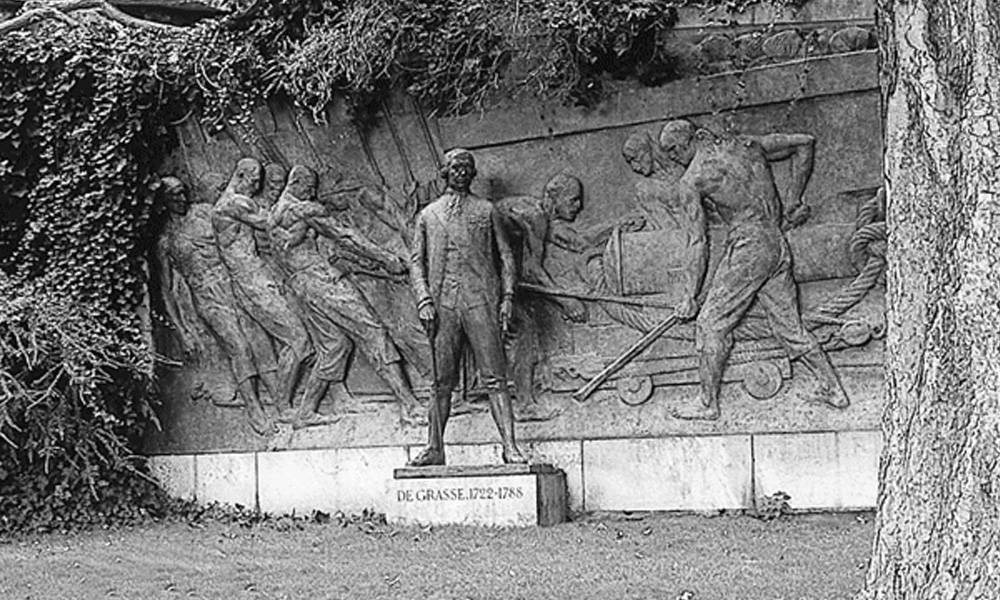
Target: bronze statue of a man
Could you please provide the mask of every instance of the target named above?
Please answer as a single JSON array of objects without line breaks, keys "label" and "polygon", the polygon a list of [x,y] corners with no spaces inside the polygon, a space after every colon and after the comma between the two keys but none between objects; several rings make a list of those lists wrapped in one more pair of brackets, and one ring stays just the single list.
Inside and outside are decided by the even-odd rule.
[{"label": "bronze statue of a man", "polygon": [[[733,331],[756,299],[768,318],[773,333],[792,359],[799,359],[818,381],[814,399],[840,409],[850,403],[828,358],[813,335],[804,326],[799,309],[796,285],[792,278],[790,249],[783,230],[795,226],[809,214],[801,200],[813,168],[814,137],[804,134],[774,134],[759,136],[718,136],[685,120],[668,121],[661,131],[658,150],[669,159],[686,168],[669,203],[675,220],[688,231],[694,252],[703,256],[707,253],[705,207],[711,207],[728,229],[723,256],[708,286],[707,294],[699,310],[696,300],[707,262],[703,257],[691,262],[685,299],[677,309],[681,317],[696,317],[696,336],[702,392],[702,405],[691,411],[674,411],[677,418],[714,419],[720,417],[719,395],[724,368],[733,344]],[[784,214],[769,162],[793,158],[791,184],[785,196]]]},{"label": "bronze statue of a man", "polygon": [[412,244],[411,273],[420,319],[429,334],[434,360],[434,397],[430,405],[428,446],[409,463],[413,466],[440,465],[445,463],[443,437],[451,406],[450,398],[458,378],[460,356],[466,345],[471,346],[482,380],[489,392],[491,413],[500,433],[504,463],[527,463],[515,442],[513,412],[507,386],[501,331],[507,329],[512,313],[515,281],[514,260],[497,211],[491,203],[470,193],[470,185],[477,172],[472,153],[462,148],[446,152],[441,174],[447,185],[445,193],[417,214]]}]

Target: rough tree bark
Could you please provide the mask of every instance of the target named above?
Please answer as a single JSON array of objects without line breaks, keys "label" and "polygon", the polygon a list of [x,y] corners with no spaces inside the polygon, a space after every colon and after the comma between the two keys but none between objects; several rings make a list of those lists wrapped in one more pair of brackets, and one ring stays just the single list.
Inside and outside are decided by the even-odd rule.
[{"label": "rough tree bark", "polygon": [[879,0],[883,103],[886,131],[885,171],[888,195],[888,338],[886,367],[888,396],[883,423],[886,444],[881,461],[876,540],[862,600],[1000,599],[1000,310],[1000,3],[995,0]]}]

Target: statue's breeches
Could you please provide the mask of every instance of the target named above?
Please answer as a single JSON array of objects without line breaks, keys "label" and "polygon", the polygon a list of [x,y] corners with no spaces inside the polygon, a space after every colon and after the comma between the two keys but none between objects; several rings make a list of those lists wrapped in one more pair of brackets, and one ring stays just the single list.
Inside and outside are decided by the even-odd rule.
[{"label": "statue's breeches", "polygon": [[471,347],[475,357],[483,385],[491,391],[502,391],[505,380],[505,362],[495,306],[485,304],[471,308],[460,308],[438,307],[438,327],[434,342],[434,349],[438,374],[436,374],[439,394],[448,393],[457,385],[462,352],[467,344]]}]

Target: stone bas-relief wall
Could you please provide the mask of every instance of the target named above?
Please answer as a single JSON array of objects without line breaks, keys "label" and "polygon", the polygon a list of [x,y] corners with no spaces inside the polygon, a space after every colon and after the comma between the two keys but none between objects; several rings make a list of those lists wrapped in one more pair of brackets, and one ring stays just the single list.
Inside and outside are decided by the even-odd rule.
[{"label": "stone bas-relief wall", "polygon": [[[883,395],[882,363],[884,210],[880,205],[881,138],[874,52],[862,51],[806,59],[672,83],[656,89],[625,89],[592,110],[527,104],[453,119],[434,119],[403,99],[387,103],[380,125],[361,133],[333,108],[325,125],[278,103],[260,111],[255,120],[212,138],[191,121],[181,128],[182,147],[174,158],[173,171],[194,203],[188,213],[203,220],[190,228],[191,254],[206,253],[220,275],[200,285],[207,267],[179,266],[168,254],[156,267],[179,275],[151,290],[154,308],[163,306],[154,332],[160,352],[174,361],[160,370],[163,430],[150,435],[147,446],[154,454],[419,444],[426,428],[402,424],[400,405],[410,389],[424,407],[429,396],[429,350],[415,316],[415,299],[398,264],[408,255],[410,225],[417,210],[440,193],[439,162],[444,150],[458,145],[473,150],[479,172],[472,191],[496,203],[504,216],[521,263],[522,287],[516,299],[515,337],[508,346],[519,438],[539,441],[876,429]],[[802,319],[825,350],[852,404],[843,409],[809,401],[817,382],[773,335],[765,308],[755,301],[735,332],[735,345],[724,373],[719,420],[676,419],[673,413],[698,406],[699,376],[693,324],[674,326],[584,399],[573,395],[669,314],[678,297],[682,231],[636,191],[650,188],[650,180],[634,172],[621,154],[625,141],[645,132],[655,142],[665,121],[683,117],[720,135],[805,134],[815,139],[813,168],[802,197],[810,216],[787,234]],[[496,433],[471,365],[448,428],[448,441],[474,443],[494,442]],[[709,209],[707,290],[727,251],[726,230]],[[226,214],[244,214],[242,240],[252,240],[241,263],[225,260]],[[771,164],[775,185],[784,202],[804,158],[778,155]],[[283,251],[314,239],[321,264],[302,276]],[[234,351],[211,323],[228,310],[243,333],[243,350]],[[247,157],[272,167],[262,172],[264,181],[244,188],[237,165]],[[275,418],[288,406],[306,405],[319,398],[318,415],[282,423]],[[198,305],[198,292],[211,287],[232,306],[208,312]],[[276,210],[295,213],[282,240],[266,232]],[[684,168],[666,162],[653,177],[672,189]],[[278,312],[302,323],[308,348],[294,326],[282,327]],[[262,410],[245,408],[255,393]],[[244,224],[261,218],[260,230]],[[261,415],[277,422],[270,431]],[[174,301],[176,319],[164,307]]]}]

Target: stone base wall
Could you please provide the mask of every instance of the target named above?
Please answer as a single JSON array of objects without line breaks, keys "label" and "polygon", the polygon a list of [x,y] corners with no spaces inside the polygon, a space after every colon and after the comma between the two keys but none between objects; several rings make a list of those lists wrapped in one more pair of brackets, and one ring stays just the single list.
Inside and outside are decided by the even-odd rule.
[{"label": "stone base wall", "polygon": [[[791,496],[790,506],[797,511],[856,510],[873,508],[876,500],[878,462],[882,444],[880,431],[825,432],[525,442],[523,446],[533,461],[551,463],[566,472],[570,511],[701,511],[754,509],[761,498],[781,491]],[[388,507],[393,468],[401,467],[421,446],[372,447],[213,454],[165,455],[151,457],[153,468],[171,494],[203,503],[217,502],[235,504],[273,514],[309,514],[312,510],[358,512],[369,507],[383,512]],[[500,464],[499,444],[456,444],[448,447],[449,465]]]}]

